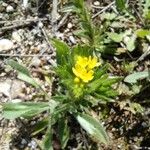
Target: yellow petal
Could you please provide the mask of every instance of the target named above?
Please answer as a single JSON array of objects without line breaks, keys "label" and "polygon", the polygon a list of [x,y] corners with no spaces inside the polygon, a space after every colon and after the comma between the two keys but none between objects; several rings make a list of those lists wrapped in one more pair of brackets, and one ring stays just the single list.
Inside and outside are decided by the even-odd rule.
[{"label": "yellow petal", "polygon": [[95,56],[92,60],[91,57],[89,57],[88,66],[89,69],[94,69],[92,68],[96,67],[97,63],[97,58]]},{"label": "yellow petal", "polygon": [[94,72],[95,71],[91,70],[85,74],[82,78],[83,82],[88,82],[90,81],[95,77],[93,76]]},{"label": "yellow petal", "polygon": [[76,65],[77,64],[84,68],[87,66],[88,62],[88,58],[86,57],[84,57],[78,56],[77,59]]}]

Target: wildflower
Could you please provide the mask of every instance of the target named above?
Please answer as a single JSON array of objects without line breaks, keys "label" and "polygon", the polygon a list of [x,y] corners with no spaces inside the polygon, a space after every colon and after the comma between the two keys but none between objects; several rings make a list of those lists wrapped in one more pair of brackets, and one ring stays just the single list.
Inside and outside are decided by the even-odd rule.
[{"label": "wildflower", "polygon": [[72,70],[76,77],[75,77],[74,81],[77,83],[79,83],[81,81],[85,82],[86,83],[87,83],[93,79],[94,77],[94,73],[93,69],[101,64],[97,62],[97,58],[95,57],[92,58],[91,56],[87,57],[85,57],[77,56],[77,58],[76,62],[75,67],[72,68]]}]

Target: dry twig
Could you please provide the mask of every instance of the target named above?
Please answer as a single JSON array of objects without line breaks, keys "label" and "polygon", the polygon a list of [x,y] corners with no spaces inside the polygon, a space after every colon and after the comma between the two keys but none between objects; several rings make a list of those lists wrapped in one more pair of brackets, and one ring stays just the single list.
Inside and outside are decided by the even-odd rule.
[{"label": "dry twig", "polygon": [[150,54],[150,45],[145,52],[137,59],[135,63],[139,63],[138,62],[143,60],[144,58]]},{"label": "dry twig", "polygon": [[20,27],[27,26],[34,22],[42,21],[49,20],[46,18],[37,18],[35,19],[20,20],[8,21],[1,21],[0,24],[11,23],[12,25],[2,27],[1,29],[0,27],[0,33],[3,31],[9,30]]},{"label": "dry twig", "polygon": [[64,16],[60,21],[58,24],[57,29],[58,31],[60,28],[61,27],[65,24],[67,20],[66,20],[68,17],[70,13],[71,12],[67,12]]},{"label": "dry twig", "polygon": [[105,7],[100,11],[93,15],[92,18],[93,19],[99,15],[100,14],[104,12],[108,9],[113,5],[116,3],[114,2],[111,3]]}]

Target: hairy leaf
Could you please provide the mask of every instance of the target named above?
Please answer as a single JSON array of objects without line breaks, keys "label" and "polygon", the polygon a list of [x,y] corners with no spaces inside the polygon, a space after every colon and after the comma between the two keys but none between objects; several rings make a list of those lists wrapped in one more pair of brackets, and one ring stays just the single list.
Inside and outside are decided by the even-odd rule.
[{"label": "hairy leaf", "polygon": [[52,40],[54,46],[56,49],[56,55],[57,63],[62,66],[66,64],[68,59],[68,54],[69,56],[70,49],[67,44],[59,40],[55,39]]},{"label": "hairy leaf", "polygon": [[148,71],[145,71],[141,72],[137,72],[129,75],[123,80],[126,82],[131,83],[135,83],[140,79],[148,78],[149,76],[149,75]]},{"label": "hairy leaf", "polygon": [[19,117],[29,118],[38,114],[49,109],[50,107],[48,103],[43,103],[45,102],[41,103],[41,102],[39,103],[35,102],[37,103],[33,102],[20,102],[18,103],[7,103],[3,104],[3,114],[4,118],[9,119],[15,119]]},{"label": "hairy leaf", "polygon": [[109,139],[106,133],[104,128],[103,127],[97,120],[90,116],[86,114],[78,114],[76,117],[79,123],[82,127],[84,129],[94,138],[98,141],[104,143],[104,144],[108,144]]}]

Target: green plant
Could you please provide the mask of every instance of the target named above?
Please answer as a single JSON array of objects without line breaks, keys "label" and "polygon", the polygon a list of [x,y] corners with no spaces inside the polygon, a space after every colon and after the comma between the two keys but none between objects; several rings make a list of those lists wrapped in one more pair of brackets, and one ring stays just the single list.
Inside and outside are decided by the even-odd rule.
[{"label": "green plant", "polygon": [[30,84],[42,92],[45,96],[45,102],[29,102],[11,103],[7,103],[3,104],[3,116],[8,119],[15,119],[19,117],[27,118],[29,119],[34,116],[40,113],[46,113],[47,117],[42,120],[43,121],[38,122],[32,134],[32,136],[46,129],[45,137],[41,146],[45,150],[53,150],[53,137],[55,133],[53,132],[54,126],[58,128],[58,135],[62,150],[66,147],[69,137],[70,133],[68,123],[70,117],[75,118],[84,130],[97,142],[101,142],[105,144],[108,144],[109,139],[105,130],[98,120],[92,116],[91,111],[92,107],[100,103],[105,105],[109,102],[114,102],[114,98],[118,93],[113,89],[112,85],[118,82],[119,78],[110,77],[107,72],[108,67],[106,63],[102,65],[102,61],[96,55],[96,51],[100,51],[103,52],[107,46],[106,45],[111,41],[103,38],[107,36],[104,33],[106,27],[102,28],[95,25],[92,21],[90,13],[84,5],[84,0],[75,0],[72,5],[64,11],[75,11],[79,18],[81,30],[78,32],[78,36],[86,38],[86,42],[82,45],[77,45],[72,48],[68,47],[68,45],[56,39],[52,39],[52,43],[56,50],[56,55],[57,67],[54,68],[54,70],[59,79],[58,83],[59,89],[55,91],[51,97],[45,92],[40,84],[35,81],[27,68],[10,59],[7,63],[16,70],[18,71],[18,78]]},{"label": "green plant", "polygon": [[74,32],[75,35],[79,37],[84,39],[82,41],[90,46],[92,50],[101,51],[99,52],[104,52],[104,48],[105,40],[104,42],[105,35],[104,33],[107,28],[109,24],[108,22],[104,23],[102,24],[104,25],[96,25],[92,19],[91,13],[88,8],[84,6],[86,5],[84,1],[85,0],[72,0],[67,6],[62,9],[63,12],[71,12],[69,11],[76,13],[79,19],[79,21],[80,29]]},{"label": "green plant", "polygon": [[[60,90],[55,93],[54,92],[54,96],[50,97],[45,93],[47,102],[29,102],[11,103],[7,103],[3,104],[3,116],[8,119],[15,119],[19,117],[26,118],[30,118],[42,112],[47,112],[48,114],[46,118],[39,122],[35,128],[33,135],[38,133],[47,128],[44,141],[42,146],[44,150],[48,150],[53,149],[52,142],[54,133],[52,129],[54,125],[58,127],[58,135],[62,148],[65,148],[69,138],[68,115],[74,117],[88,134],[95,140],[102,143],[107,144],[109,139],[103,127],[98,120],[93,117],[90,112],[91,110],[91,106],[98,105],[96,104],[101,103],[114,102],[113,98],[118,94],[113,90],[112,85],[118,81],[118,78],[110,78],[107,73],[107,64],[102,67],[101,62],[93,53],[89,46],[76,46],[71,49],[64,43],[58,40],[54,39],[52,44],[56,47],[57,59],[57,65],[54,69],[56,73],[60,78],[59,82]],[[13,60],[9,60],[8,64],[18,71],[18,75],[19,79],[23,80],[37,88],[43,90],[39,84],[34,80],[27,69]]]}]

